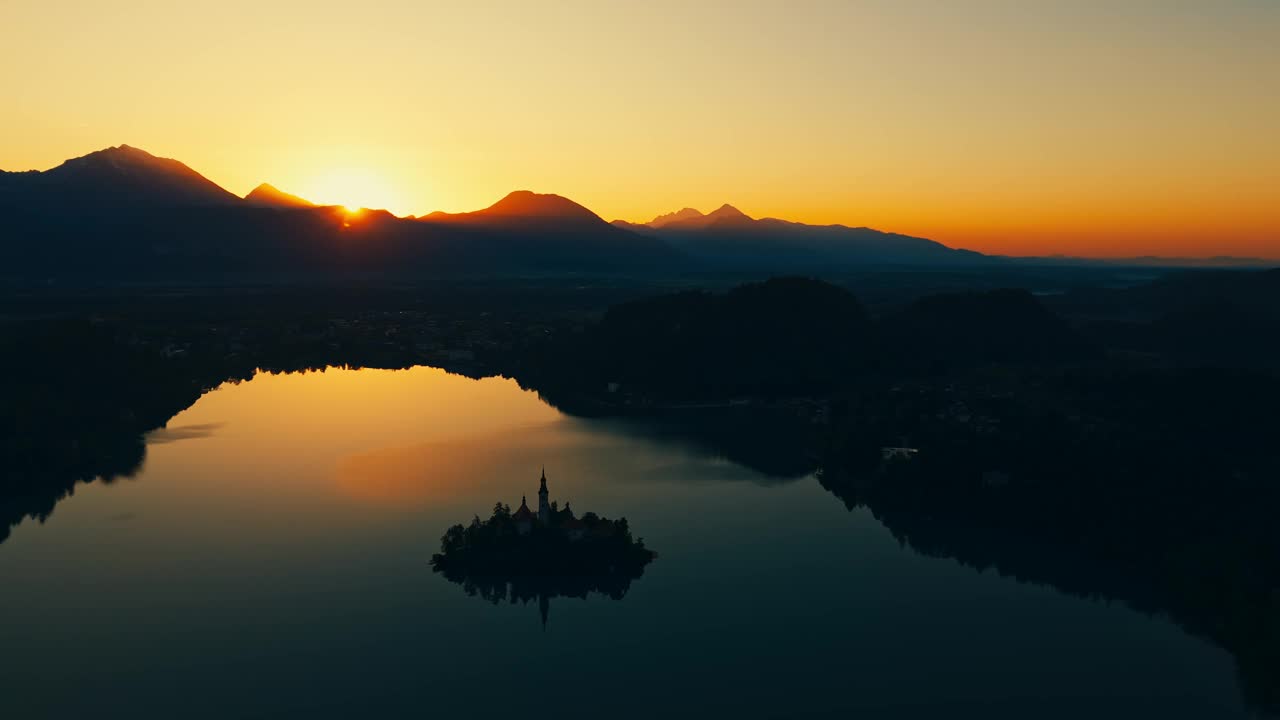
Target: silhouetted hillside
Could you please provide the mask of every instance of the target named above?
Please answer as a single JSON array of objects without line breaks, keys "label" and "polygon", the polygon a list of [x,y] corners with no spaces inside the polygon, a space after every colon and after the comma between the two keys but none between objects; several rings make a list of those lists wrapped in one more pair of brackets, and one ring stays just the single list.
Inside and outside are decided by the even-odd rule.
[{"label": "silhouetted hillside", "polygon": [[263,183],[258,186],[245,197],[245,201],[250,204],[261,207],[288,208],[316,207],[315,204],[301,197],[284,192],[267,183]]},{"label": "silhouetted hillside", "polygon": [[862,228],[851,228],[839,225],[815,226],[769,218],[756,220],[727,204],[706,215],[690,208],[659,217],[647,225],[615,224],[660,238],[708,265],[725,269],[817,272],[840,268],[899,265],[969,265],[999,262],[974,252],[952,249],[934,241]]},{"label": "silhouetted hillside", "polygon": [[151,282],[181,283],[304,282],[377,278],[389,282],[411,281],[425,275],[599,272],[626,274],[679,270],[683,257],[660,241],[615,228],[578,204],[558,196],[516,191],[486,210],[455,215],[436,213],[423,220],[400,219],[383,210],[364,210],[353,214],[336,207],[314,207],[307,201],[263,184],[242,201],[177,161],[157,158],[141,150],[122,145],[78,158],[46,172],[0,173],[0,206],[7,218],[0,230],[0,280],[21,284]]},{"label": "silhouetted hillside", "polygon": [[218,186],[179,161],[154,156],[142,150],[124,144],[65,161],[57,167],[43,172],[0,173],[0,208],[49,208],[66,211],[88,208],[117,210],[197,206],[226,206],[240,204],[240,198]]},{"label": "silhouetted hillside", "polygon": [[678,398],[725,397],[740,393],[804,393],[830,388],[846,376],[870,365],[875,354],[872,324],[856,297],[841,288],[814,280],[788,278],[741,286],[723,295],[687,292],[614,306],[586,335],[559,348],[565,356],[552,367],[570,373],[566,380],[574,386],[601,390],[616,382],[624,393],[639,389]]},{"label": "silhouetted hillside", "polygon": [[1062,319],[1048,310],[1027,290],[1012,290],[939,295],[921,299],[903,310],[884,317],[881,322],[886,338],[903,365],[923,369],[935,369],[996,363],[1046,363],[1057,364],[1080,361],[1095,356],[1095,348]]},{"label": "silhouetted hillside", "polygon": [[529,267],[578,269],[608,267],[618,270],[679,267],[681,256],[661,241],[613,226],[583,206],[559,195],[517,191],[509,194],[488,208],[473,212],[452,214],[435,211],[416,220],[423,225],[464,231],[475,245],[496,258],[504,258]]},{"label": "silhouetted hillside", "polygon": [[897,380],[990,366],[1089,366],[1102,361],[1102,351],[1022,289],[933,296],[873,321],[853,293],[835,285],[805,278],[781,278],[737,287],[722,295],[695,290],[617,305],[579,336],[556,338],[547,357],[530,374],[533,386],[571,404],[585,398],[613,408],[740,397],[810,396],[827,394],[872,378]]},{"label": "silhouetted hillside", "polygon": [[420,218],[426,221],[441,222],[492,224],[507,221],[519,221],[544,220],[566,225],[571,224],[597,227],[608,224],[585,207],[559,195],[535,193],[530,191],[521,190],[512,192],[487,208],[467,213],[454,213],[434,212]]},{"label": "silhouetted hillside", "polygon": [[[0,207],[6,218],[0,229],[0,281],[19,284],[148,282],[193,283],[280,283],[359,279],[404,282],[426,275],[542,275],[592,273],[676,277],[687,271],[760,276],[765,273],[844,274],[908,267],[917,270],[955,269],[970,272],[1010,266],[1011,261],[947,247],[932,240],[839,225],[815,226],[768,218],[756,220],[727,204],[705,215],[689,207],[644,224],[608,223],[583,206],[561,196],[517,190],[481,211],[454,214],[438,212],[419,218],[398,218],[378,209],[348,215],[337,208],[319,207],[264,183],[241,200],[181,163],[123,145],[77,157],[47,171],[0,172]],[[1195,297],[1171,287],[1174,297]]]}]

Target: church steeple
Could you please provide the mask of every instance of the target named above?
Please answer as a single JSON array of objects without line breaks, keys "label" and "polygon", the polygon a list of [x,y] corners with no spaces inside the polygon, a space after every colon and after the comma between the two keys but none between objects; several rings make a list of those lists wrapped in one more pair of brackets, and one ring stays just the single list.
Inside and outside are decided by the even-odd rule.
[{"label": "church steeple", "polygon": [[539,504],[538,517],[540,522],[546,524],[551,522],[552,516],[549,500],[549,493],[545,473],[545,465],[541,473],[540,487],[538,492]]}]

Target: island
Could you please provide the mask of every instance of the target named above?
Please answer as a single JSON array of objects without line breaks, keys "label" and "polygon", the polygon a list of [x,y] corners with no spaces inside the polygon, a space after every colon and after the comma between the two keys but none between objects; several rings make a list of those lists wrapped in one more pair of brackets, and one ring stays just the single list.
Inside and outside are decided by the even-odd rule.
[{"label": "island", "polygon": [[506,600],[516,604],[538,600],[544,628],[548,617],[550,599],[557,596],[585,598],[593,591],[618,601],[658,554],[645,547],[643,538],[633,538],[626,519],[611,520],[588,511],[578,518],[567,502],[563,509],[549,499],[545,467],[540,478],[537,512],[530,509],[524,496],[514,513],[508,504],[496,503],[490,518],[482,521],[477,515],[469,525],[453,525],[441,537],[441,551],[431,557],[432,568],[450,581],[461,584],[469,595],[478,595],[496,604]]}]

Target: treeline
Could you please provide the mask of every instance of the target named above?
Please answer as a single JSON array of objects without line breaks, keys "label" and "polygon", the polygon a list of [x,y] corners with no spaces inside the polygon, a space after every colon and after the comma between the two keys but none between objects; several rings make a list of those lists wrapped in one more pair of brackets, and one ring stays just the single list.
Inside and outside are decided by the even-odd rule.
[{"label": "treeline", "polygon": [[[1280,401],[1280,381],[1265,373],[1200,369],[1073,373],[1044,377],[1016,393],[907,388],[852,394],[836,400],[819,477],[823,485],[851,507],[866,507],[894,533],[923,552],[951,557],[1073,592],[1119,600],[1145,612],[1158,613],[1229,650],[1240,664],[1242,683],[1252,703],[1274,710],[1280,707],[1280,530],[1273,518],[1280,501],[1280,458],[1273,441],[1280,429],[1273,410]],[[919,450],[909,459],[885,460],[877,445],[906,443]]]},{"label": "treeline", "polygon": [[608,391],[678,399],[725,399],[740,395],[763,396],[827,395],[868,378],[885,378],[966,368],[993,363],[1065,364],[1094,362],[1101,356],[1095,344],[1045,308],[1026,290],[1003,290],[928,297],[873,319],[852,292],[832,284],[805,278],[781,278],[741,286],[719,295],[695,290],[611,307],[599,323],[576,335],[560,338],[527,369],[535,384],[554,393],[577,391],[593,395]]},{"label": "treeline", "polygon": [[[1234,653],[1250,702],[1269,709],[1280,703],[1280,529],[1272,518],[1280,502],[1280,414],[1280,381],[1274,356],[1248,351],[1276,341],[1260,334],[1240,336],[1242,326],[1263,330],[1280,297],[1275,273],[1235,274],[1237,286],[1215,276],[1194,293],[1195,277],[1153,288],[1107,294],[1114,306],[1079,312],[1069,321],[1027,292],[1011,290],[932,296],[870,318],[850,292],[817,281],[789,279],[745,286],[721,295],[688,293],[614,307],[597,326],[558,343],[539,388],[568,410],[651,414],[710,403],[729,413],[743,397],[742,412],[794,408],[795,433],[773,433],[772,448],[819,469],[820,482],[850,507],[867,507],[900,537],[923,551],[1057,585],[1068,591],[1118,599],[1146,612],[1161,613]],[[1208,306],[1235,318],[1234,323],[1179,326],[1176,318]],[[713,431],[691,435],[726,445]],[[820,403],[786,403],[800,394]],[[762,472],[788,463],[771,458]],[[754,453],[738,453],[738,460],[753,463]],[[1073,308],[1071,297],[1054,306]]]}]

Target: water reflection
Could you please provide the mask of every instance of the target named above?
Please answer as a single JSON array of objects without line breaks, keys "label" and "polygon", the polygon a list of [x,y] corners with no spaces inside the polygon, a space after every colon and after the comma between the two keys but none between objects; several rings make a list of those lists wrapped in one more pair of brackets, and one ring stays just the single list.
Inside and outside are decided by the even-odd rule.
[{"label": "water reflection", "polygon": [[[120,586],[119,595],[95,593],[154,645],[139,667],[192,650],[144,633],[149,623],[161,622],[178,637],[211,618],[240,631],[266,624],[368,632],[374,609],[396,618],[390,634],[421,623],[437,636],[451,623],[489,641],[518,626],[425,570],[426,556],[449,525],[522,492],[532,467],[552,463],[565,478],[556,492],[573,503],[640,518],[646,533],[662,539],[663,560],[636,587],[461,575],[451,578],[484,598],[549,604],[554,597],[627,596],[624,603],[589,603],[557,616],[563,639],[577,626],[614,633],[639,621],[654,637],[627,636],[656,663],[675,638],[661,634],[663,625],[715,639],[688,649],[701,663],[732,663],[739,637],[786,654],[815,653],[804,677],[783,675],[783,686],[813,693],[826,665],[854,663],[867,678],[896,667],[893,652],[944,657],[969,643],[1014,643],[997,622],[985,625],[987,637],[952,636],[983,609],[956,599],[973,580],[951,574],[935,584],[897,584],[916,571],[915,560],[888,547],[877,568],[862,555],[884,531],[866,519],[867,510],[913,550],[1075,594],[1124,602],[1147,613],[1163,614],[1216,643],[1225,637],[1200,619],[1182,613],[1176,597],[1132,589],[1136,575],[1054,553],[860,496],[855,485],[824,475],[826,495],[810,479],[817,460],[803,430],[776,426],[759,433],[753,421],[720,415],[678,423],[567,418],[505,380],[472,381],[425,368],[404,372],[333,371],[298,375],[266,375],[212,393],[145,440],[121,432],[79,442],[77,460],[4,487],[0,503],[8,527],[28,516],[46,520],[80,482],[137,475],[145,479],[67,502],[48,549],[34,527],[0,548],[9,577],[47,574],[51,588]],[[1259,707],[1271,702],[1274,639],[1260,634],[1252,645],[1225,644],[1236,656],[1245,693]],[[5,639],[33,653],[34,644],[16,629],[49,595],[33,591],[2,606],[17,616]],[[938,624],[915,626],[892,613],[895,605],[918,606]],[[1164,635],[1158,636],[1187,667],[1213,664]],[[411,612],[388,609],[408,586],[422,597]],[[44,622],[115,638],[68,615]],[[988,599],[1010,593],[1003,585],[982,584],[971,594]],[[1020,659],[989,660],[991,672],[1014,672]],[[876,626],[891,616],[893,632],[877,641]],[[366,649],[377,644],[371,636],[345,641]],[[813,627],[798,618],[826,607]],[[1093,661],[1101,646],[1082,652],[1081,662]],[[1014,611],[1026,611],[1021,599],[1005,599]],[[1044,687],[1061,688],[1067,681],[1044,679]],[[120,528],[110,539],[101,531],[105,524]],[[433,618],[417,618],[426,602]],[[1107,615],[1119,627],[1131,622]]]},{"label": "water reflection", "polygon": [[145,441],[147,445],[155,445],[185,440],[206,438],[210,436],[226,423],[209,423],[189,424],[172,427],[164,427],[145,434]]},{"label": "water reflection", "polygon": [[560,420],[534,425],[517,426],[498,432],[486,432],[445,441],[421,443],[403,447],[388,447],[347,455],[338,459],[335,468],[335,481],[339,492],[353,500],[402,508],[429,505],[432,501],[464,489],[470,492],[497,491],[504,484],[501,479],[524,476],[552,453],[561,452],[589,441],[586,433],[578,432],[571,421]]},{"label": "water reflection", "polygon": [[[782,413],[752,408],[738,410],[712,409],[696,412],[683,412],[677,415],[637,418],[596,420],[594,424],[600,429],[643,438],[666,445],[680,447],[701,456],[719,457],[733,464],[749,468],[755,472],[746,476],[756,483],[775,484],[792,482],[809,476],[818,469],[820,462],[812,428]],[[572,405],[560,404],[560,409],[570,413],[574,412]]]}]

